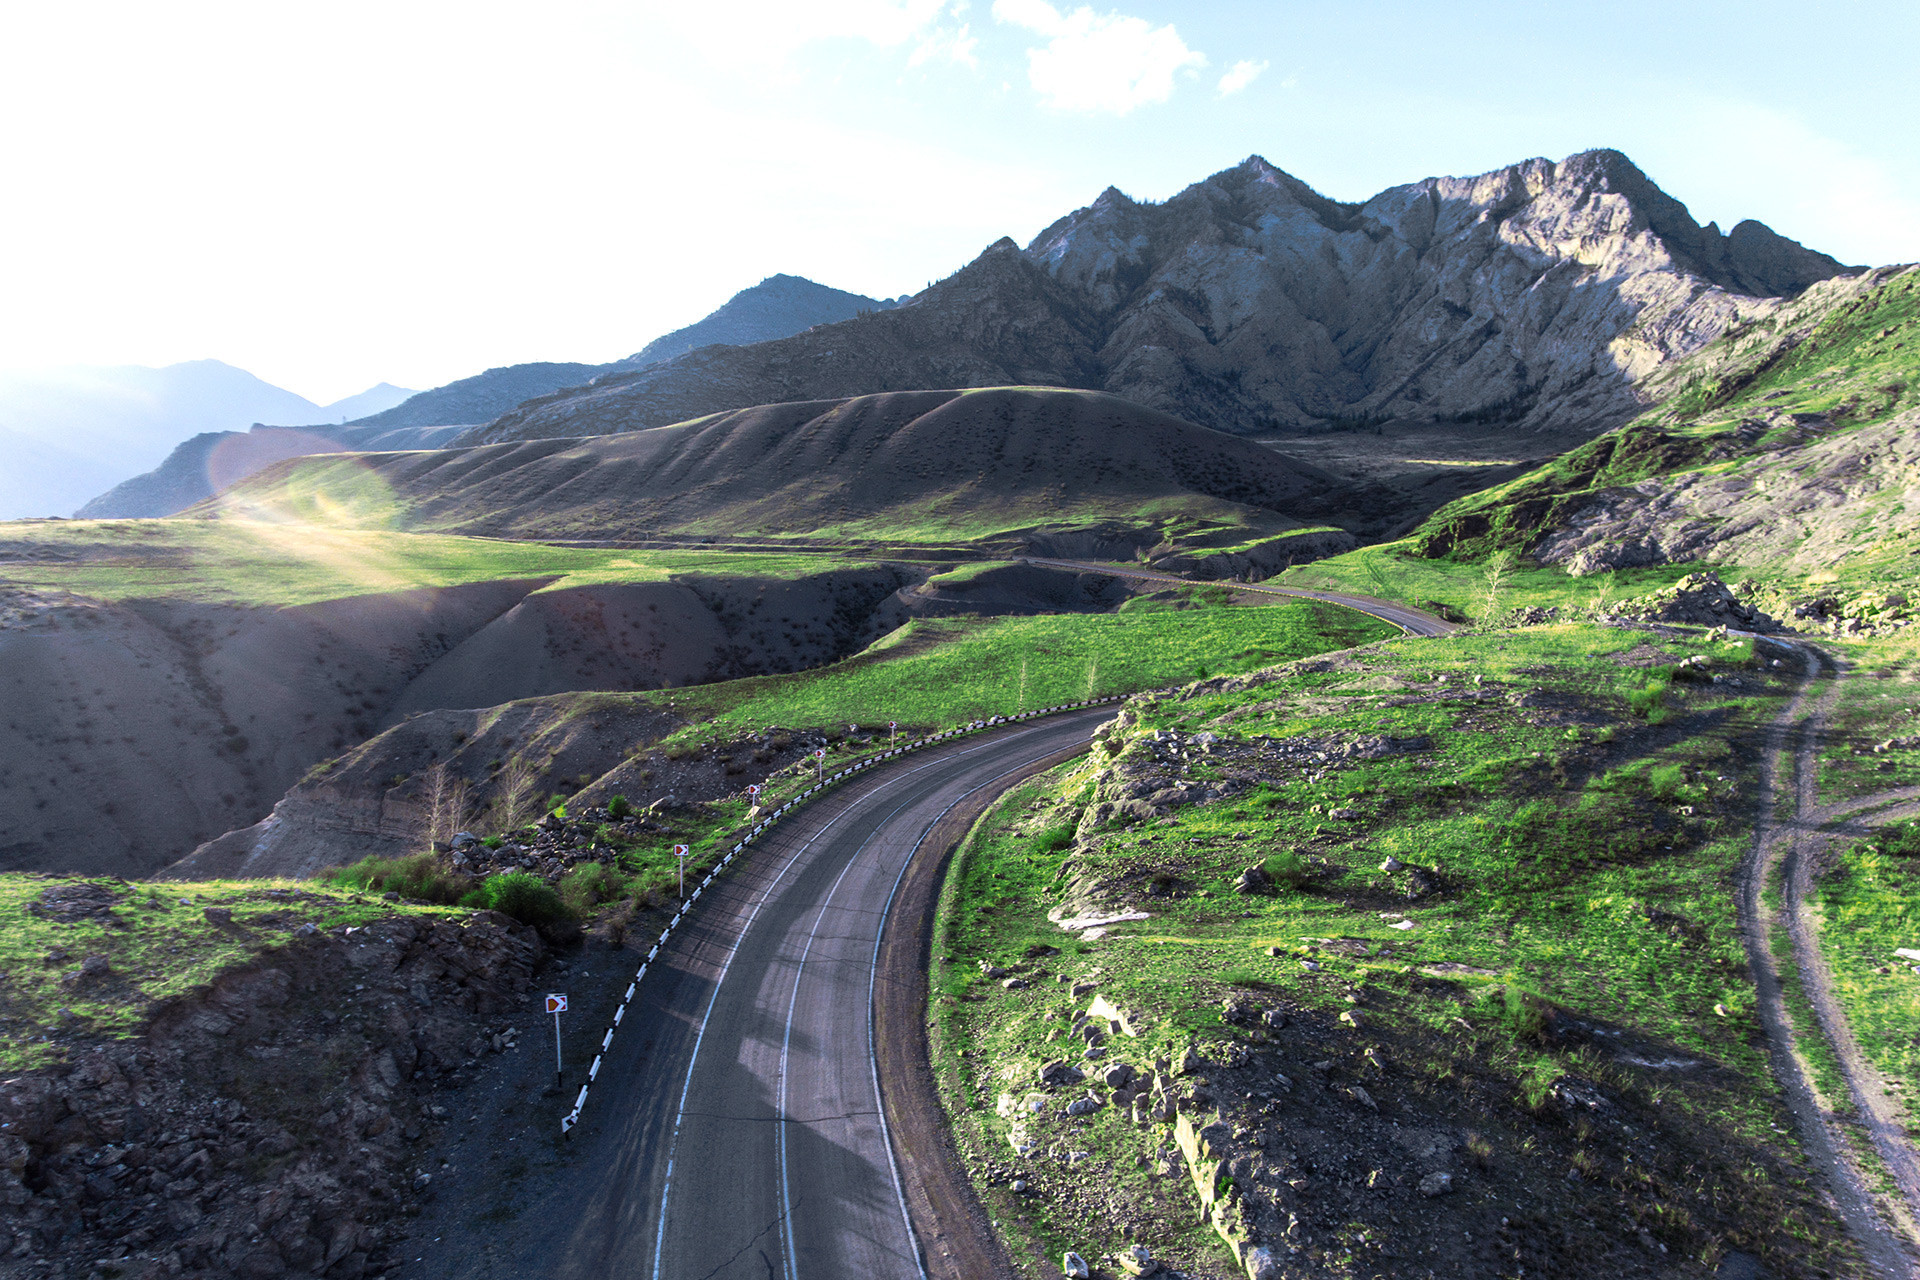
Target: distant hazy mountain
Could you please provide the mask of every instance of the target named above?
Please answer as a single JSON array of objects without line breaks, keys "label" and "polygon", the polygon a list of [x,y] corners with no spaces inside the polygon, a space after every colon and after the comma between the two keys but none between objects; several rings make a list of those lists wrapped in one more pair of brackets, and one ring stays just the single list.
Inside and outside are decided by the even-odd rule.
[{"label": "distant hazy mountain", "polygon": [[798,276],[777,274],[733,296],[727,303],[700,321],[654,340],[638,353],[616,363],[616,367],[635,368],[655,363],[713,344],[743,345],[791,336],[813,326],[848,320],[866,312],[889,309],[897,304],[835,289]]},{"label": "distant hazy mountain", "polygon": [[0,371],[0,518],[66,514],[103,489],[155,465],[181,440],[198,432],[245,427],[261,419],[296,424],[333,422],[405,399],[412,392],[385,384],[332,405],[321,406],[219,361],[203,360],[156,368],[138,366],[76,367],[27,371]]},{"label": "distant hazy mountain", "polygon": [[[384,385],[313,414],[307,402],[289,398],[307,408],[262,411],[236,422],[197,421],[170,437],[179,447],[157,467],[158,455],[149,453],[145,471],[111,487],[96,482],[56,511],[71,510],[90,494],[98,494],[78,512],[88,518],[132,518],[172,514],[275,461],[288,457],[345,450],[397,450],[439,447],[454,434],[440,428],[485,423],[525,402],[585,384],[608,372],[630,372],[705,345],[751,343],[795,335],[810,328],[897,305],[786,275],[775,275],[739,293],[704,319],[653,341],[635,355],[607,365],[541,362],[501,367],[416,394]],[[320,422],[333,425],[326,431],[291,429]],[[0,437],[7,458],[16,456],[10,442]],[[119,467],[117,480],[136,468]]]},{"label": "distant hazy mountain", "polygon": [[406,427],[485,423],[528,400],[586,384],[605,372],[624,372],[662,362],[703,346],[718,344],[742,345],[788,337],[814,327],[893,307],[898,303],[839,290],[796,276],[776,274],[741,292],[701,320],[656,339],[632,356],[604,365],[541,362],[499,367],[416,395],[395,407],[371,414],[352,424]]}]

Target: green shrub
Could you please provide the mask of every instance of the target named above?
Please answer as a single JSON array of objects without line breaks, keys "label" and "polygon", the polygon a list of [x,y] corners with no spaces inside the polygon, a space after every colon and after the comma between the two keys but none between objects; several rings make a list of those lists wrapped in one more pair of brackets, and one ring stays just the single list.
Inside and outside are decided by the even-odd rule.
[{"label": "green shrub", "polygon": [[1263,868],[1268,876],[1276,885],[1297,889],[1307,881],[1311,874],[1309,866],[1297,851],[1287,850],[1272,855],[1266,859]]},{"label": "green shrub", "polygon": [[559,896],[574,915],[587,915],[595,908],[618,899],[627,893],[628,879],[614,868],[600,863],[582,863],[565,875],[560,882]]},{"label": "green shrub", "polygon": [[1046,828],[1034,837],[1034,847],[1039,852],[1048,854],[1055,853],[1071,845],[1075,837],[1076,825],[1073,821],[1061,821]]},{"label": "green shrub", "polygon": [[553,793],[548,799],[544,807],[545,812],[557,814],[560,818],[565,819],[567,815],[566,801],[567,797],[560,793]]},{"label": "green shrub", "polygon": [[1482,993],[1474,1006],[1474,1012],[1503,1031],[1515,1041],[1532,1043],[1539,1040],[1552,1013],[1551,1005],[1535,993],[1510,982],[1504,985],[1491,988]]},{"label": "green shrub", "polygon": [[616,821],[623,820],[631,815],[633,811],[631,804],[624,795],[615,795],[609,801],[607,807],[610,818]]},{"label": "green shrub", "polygon": [[1680,764],[1667,764],[1649,769],[1647,775],[1648,791],[1658,801],[1669,802],[1679,797],[1686,783],[1685,770]]},{"label": "green shrub", "polygon": [[1640,688],[1628,691],[1627,698],[1631,712],[1654,725],[1662,723],[1669,717],[1669,710],[1666,705],[1666,698],[1671,686],[1672,676],[1670,671],[1660,671]]},{"label": "green shrub", "polygon": [[448,871],[434,854],[420,853],[397,858],[367,857],[354,864],[321,872],[315,879],[322,883],[369,893],[395,892],[405,898],[443,904],[457,903],[475,887],[472,878]]},{"label": "green shrub", "polygon": [[477,887],[460,899],[459,906],[497,911],[525,924],[537,926],[555,923],[572,918],[573,914],[555,889],[539,877],[523,872],[490,875]]}]

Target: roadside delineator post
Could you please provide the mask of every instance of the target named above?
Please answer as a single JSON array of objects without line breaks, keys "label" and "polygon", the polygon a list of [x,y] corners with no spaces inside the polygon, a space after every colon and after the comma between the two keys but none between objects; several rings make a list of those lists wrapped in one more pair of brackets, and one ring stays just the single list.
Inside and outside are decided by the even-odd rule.
[{"label": "roadside delineator post", "polygon": [[681,844],[675,844],[672,849],[678,863],[678,883],[679,895],[682,900],[685,896],[684,881],[685,862],[690,853],[689,845]]},{"label": "roadside delineator post", "polygon": [[897,746],[897,739],[898,721],[889,721],[890,741],[889,745],[891,750]]},{"label": "roadside delineator post", "polygon": [[555,1086],[559,1089],[563,1080],[562,1046],[560,1024],[560,1015],[568,1009],[568,997],[563,993],[548,993],[545,1001],[546,1011],[552,1014],[554,1018],[556,1054],[556,1075]]}]

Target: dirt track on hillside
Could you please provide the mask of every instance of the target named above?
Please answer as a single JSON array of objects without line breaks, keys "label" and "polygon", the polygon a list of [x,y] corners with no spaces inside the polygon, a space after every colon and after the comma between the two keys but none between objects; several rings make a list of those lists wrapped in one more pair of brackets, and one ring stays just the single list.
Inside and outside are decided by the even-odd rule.
[{"label": "dirt track on hillside", "polygon": [[[1885,1085],[1861,1053],[1832,992],[1831,976],[1818,950],[1816,927],[1806,907],[1819,814],[1835,812],[1816,805],[1817,764],[1823,726],[1841,690],[1839,674],[1823,689],[1818,682],[1827,662],[1817,650],[1806,648],[1807,681],[1767,731],[1753,849],[1742,869],[1740,888],[1741,922],[1756,990],[1756,1012],[1770,1041],[1774,1070],[1813,1164],[1827,1173],[1835,1207],[1868,1260],[1886,1277],[1920,1276],[1914,1225],[1916,1184],[1899,1175],[1916,1157],[1900,1126]],[[1905,1205],[1876,1199],[1838,1118],[1821,1107],[1810,1065],[1787,1006],[1781,969],[1772,949],[1772,933],[1784,928],[1793,944],[1789,962],[1797,968],[1879,1151],[1901,1184]],[[1781,907],[1777,913],[1766,906],[1765,887],[1777,869],[1781,872]],[[1789,816],[1778,815],[1783,789],[1792,806]],[[1847,812],[1874,807],[1875,798],[1868,796]],[[1788,775],[1785,787],[1780,774],[1783,761]]]}]

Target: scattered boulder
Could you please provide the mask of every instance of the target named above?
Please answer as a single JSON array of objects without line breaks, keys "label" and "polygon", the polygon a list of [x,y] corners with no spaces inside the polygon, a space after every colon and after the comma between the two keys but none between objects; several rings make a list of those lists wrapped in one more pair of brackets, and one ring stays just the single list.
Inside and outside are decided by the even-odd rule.
[{"label": "scattered boulder", "polygon": [[1076,1252],[1069,1251],[1064,1254],[1062,1262],[1062,1271],[1067,1280],[1088,1280],[1091,1274],[1089,1266],[1085,1259]]},{"label": "scattered boulder", "polygon": [[1234,892],[1242,894],[1255,894],[1271,892],[1273,885],[1273,881],[1262,864],[1256,863],[1248,866],[1241,873],[1234,884]]},{"label": "scattered boulder", "polygon": [[1267,1246],[1257,1246],[1247,1251],[1245,1264],[1249,1280],[1284,1280],[1284,1273],[1278,1256]]},{"label": "scattered boulder", "polygon": [[1156,1275],[1161,1269],[1160,1263],[1152,1257],[1145,1245],[1135,1244],[1116,1256],[1122,1270],[1131,1276],[1142,1277]]},{"label": "scattered boulder", "polygon": [[1077,1084],[1084,1080],[1084,1072],[1078,1067],[1064,1060],[1055,1060],[1040,1067],[1037,1074],[1040,1085],[1055,1088]]},{"label": "scattered boulder", "polygon": [[1435,1198],[1449,1194],[1454,1190],[1452,1173],[1444,1171],[1436,1171],[1427,1174],[1421,1178],[1418,1184],[1419,1193],[1426,1198]]},{"label": "scattered boulder", "polygon": [[1606,1109],[1611,1105],[1598,1085],[1591,1081],[1576,1076],[1568,1075],[1557,1078],[1550,1087],[1550,1095],[1558,1105],[1567,1110],[1593,1112]]},{"label": "scattered boulder", "polygon": [[1238,997],[1230,996],[1223,1000],[1221,1019],[1230,1025],[1252,1025],[1259,1019],[1263,1011],[1260,1007]]}]

